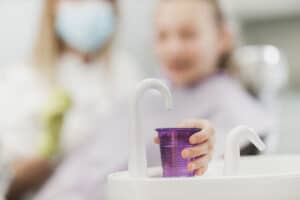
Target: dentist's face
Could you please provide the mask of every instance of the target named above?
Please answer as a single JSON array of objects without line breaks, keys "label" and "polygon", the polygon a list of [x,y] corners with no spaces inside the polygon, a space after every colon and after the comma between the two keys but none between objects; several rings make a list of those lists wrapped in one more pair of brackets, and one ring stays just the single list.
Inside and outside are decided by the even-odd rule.
[{"label": "dentist's face", "polygon": [[173,83],[179,86],[191,85],[208,76],[216,72],[218,67],[218,61],[221,54],[222,38],[220,29],[217,25],[212,5],[205,1],[177,0],[167,1],[167,0],[160,3],[156,20],[156,51],[166,74]]},{"label": "dentist's face", "polygon": [[111,40],[116,29],[116,16],[114,8],[112,1],[104,0],[60,0],[57,6],[55,26],[57,36],[63,41],[65,46],[72,50],[82,54],[83,55],[90,55],[99,52],[108,45]]}]

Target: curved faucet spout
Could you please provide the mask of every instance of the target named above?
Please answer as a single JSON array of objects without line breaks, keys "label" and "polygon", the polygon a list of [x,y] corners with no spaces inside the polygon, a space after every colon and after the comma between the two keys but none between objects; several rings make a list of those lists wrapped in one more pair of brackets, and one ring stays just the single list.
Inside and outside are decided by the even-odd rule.
[{"label": "curved faucet spout", "polygon": [[146,91],[151,90],[156,90],[160,92],[164,99],[166,108],[170,110],[173,106],[172,96],[170,91],[166,84],[161,81],[154,79],[146,79],[137,86],[135,95],[133,97],[131,104],[131,111],[129,141],[129,162],[128,166],[129,172],[133,177],[144,177],[147,175],[146,168],[147,170],[146,151],[145,133],[141,133],[140,124],[141,116],[140,118],[139,113],[138,104],[140,99]]},{"label": "curved faucet spout", "polygon": [[249,128],[246,126],[239,126],[231,131],[227,137],[226,141],[225,158],[224,175],[227,176],[232,176],[237,174],[239,169],[240,149],[240,143],[246,140],[248,140],[256,146],[260,151],[264,151],[266,147],[265,145],[258,135],[254,130]]}]

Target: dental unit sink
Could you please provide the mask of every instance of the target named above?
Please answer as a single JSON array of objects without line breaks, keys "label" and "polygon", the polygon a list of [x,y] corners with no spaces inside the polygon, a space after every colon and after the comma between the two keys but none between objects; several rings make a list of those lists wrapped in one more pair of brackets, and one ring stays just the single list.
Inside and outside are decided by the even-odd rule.
[{"label": "dental unit sink", "polygon": [[144,136],[139,130],[139,120],[141,119],[138,115],[138,99],[142,96],[145,91],[152,89],[158,90],[164,96],[167,109],[172,107],[172,98],[168,87],[158,80],[150,79],[142,81],[138,86],[136,94],[132,102],[132,117],[130,135],[130,150],[128,167],[129,171],[119,172],[109,175],[108,180],[108,200],[180,200],[184,199],[227,200],[300,200],[300,156],[292,155],[270,156],[244,157],[240,159],[240,144],[245,141],[253,143],[259,150],[263,151],[266,147],[254,130],[245,126],[240,126],[232,130],[228,135],[226,142],[225,156],[223,160],[213,161],[205,175],[200,177],[184,177],[168,178],[162,177],[162,168],[159,167],[147,169],[146,154],[146,148]]}]

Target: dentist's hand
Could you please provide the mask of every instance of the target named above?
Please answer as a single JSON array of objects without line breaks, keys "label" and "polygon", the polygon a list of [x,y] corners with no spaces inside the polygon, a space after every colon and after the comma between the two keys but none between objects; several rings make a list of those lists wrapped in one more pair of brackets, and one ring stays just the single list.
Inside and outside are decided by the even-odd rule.
[{"label": "dentist's hand", "polygon": [[[203,175],[206,171],[208,167],[208,163],[211,161],[213,153],[215,142],[215,131],[213,127],[210,123],[210,122],[206,120],[190,119],[192,120],[188,120],[181,122],[183,123],[178,124],[178,128],[197,128],[201,129],[201,131],[197,133],[196,133],[190,137],[190,143],[197,146],[183,150],[182,155],[183,158],[187,159],[192,158],[196,158],[195,160],[190,162],[187,167],[189,171],[194,171],[195,169],[196,175],[200,176]],[[159,139],[157,136],[155,139],[155,143],[159,144]]]}]

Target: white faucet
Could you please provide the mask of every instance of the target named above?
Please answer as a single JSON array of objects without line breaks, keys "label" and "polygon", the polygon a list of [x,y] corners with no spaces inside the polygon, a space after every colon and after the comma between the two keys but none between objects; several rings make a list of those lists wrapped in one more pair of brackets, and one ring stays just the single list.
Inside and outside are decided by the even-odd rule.
[{"label": "white faucet", "polygon": [[226,141],[225,158],[224,175],[227,176],[233,176],[237,174],[239,169],[240,151],[240,143],[246,140],[248,140],[254,144],[260,151],[264,151],[266,147],[264,143],[253,129],[251,129],[246,126],[239,126],[231,131],[227,137]]},{"label": "white faucet", "polygon": [[134,177],[146,177],[147,175],[146,147],[145,140],[146,142],[145,133],[141,133],[140,124],[141,117],[139,115],[139,111],[138,104],[140,99],[146,91],[151,90],[156,90],[160,92],[164,99],[166,108],[170,110],[173,106],[172,96],[170,91],[168,87],[161,81],[154,79],[146,79],[137,85],[136,91],[131,102],[130,130],[129,137],[129,162],[128,167],[130,175]]}]

